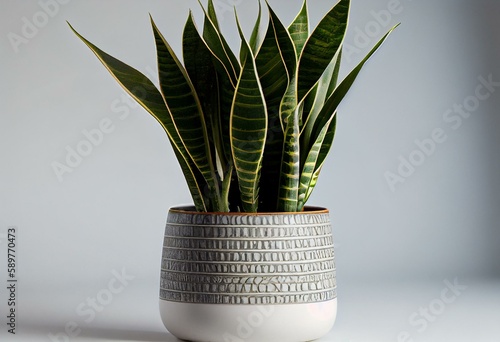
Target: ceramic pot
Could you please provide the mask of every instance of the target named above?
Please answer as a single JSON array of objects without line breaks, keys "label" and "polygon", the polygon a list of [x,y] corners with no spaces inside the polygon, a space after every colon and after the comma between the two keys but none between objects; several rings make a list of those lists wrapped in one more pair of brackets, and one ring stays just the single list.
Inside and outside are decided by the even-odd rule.
[{"label": "ceramic pot", "polygon": [[165,327],[176,337],[183,340],[202,342],[225,342],[229,341],[248,342],[290,342],[309,341],[322,337],[330,331],[336,318],[337,307],[334,250],[329,214],[326,209],[309,207],[301,213],[198,213],[191,207],[176,207],[169,210],[165,233],[161,269],[160,298],[160,313]]}]

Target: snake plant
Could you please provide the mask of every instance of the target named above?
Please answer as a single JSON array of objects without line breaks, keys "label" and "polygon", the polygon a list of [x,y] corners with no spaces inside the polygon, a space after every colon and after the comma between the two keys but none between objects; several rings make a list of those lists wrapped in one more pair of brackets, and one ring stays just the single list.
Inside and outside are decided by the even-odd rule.
[{"label": "snake plant", "polygon": [[334,140],[337,108],[366,62],[387,38],[394,28],[381,38],[361,62],[339,83],[338,79],[343,44],[349,17],[350,0],[341,0],[326,14],[313,31],[309,30],[308,6],[305,0],[298,14],[288,28],[283,24],[267,2],[267,25],[261,25],[262,11],[260,0],[257,19],[250,38],[246,39],[235,13],[241,44],[237,54],[232,50],[221,31],[213,1],[208,1],[201,30],[197,28],[192,12],[187,18],[182,37],[183,63],[178,57],[151,18],[152,29],[156,45],[159,76],[159,90],[144,74],[104,52],[72,29],[94,53],[116,80],[143,108],[157,119],[166,132],[185,177],[197,211],[220,212],[238,211],[251,212],[294,212],[302,210],[317,182],[318,176]]}]

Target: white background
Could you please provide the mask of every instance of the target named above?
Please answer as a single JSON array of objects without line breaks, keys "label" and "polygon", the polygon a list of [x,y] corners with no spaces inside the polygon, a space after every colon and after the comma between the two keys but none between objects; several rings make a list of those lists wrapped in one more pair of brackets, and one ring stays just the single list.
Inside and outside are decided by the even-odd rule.
[{"label": "white background", "polygon": [[[336,327],[323,341],[397,341],[399,336],[410,336],[399,341],[500,341],[500,297],[499,128],[500,87],[475,106],[475,92],[481,77],[500,82],[500,3],[493,0],[467,1],[353,0],[351,19],[342,74],[353,68],[380,36],[394,24],[402,23],[362,72],[340,110],[335,144],[310,203],[331,209],[336,245],[340,309]],[[67,1],[47,10],[42,7],[51,0],[30,1],[0,0],[0,340],[5,341],[50,341],[50,333],[62,342],[67,322],[76,322],[77,337],[66,340],[176,341],[161,325],[157,305],[162,235],[168,207],[191,200],[166,137],[159,124],[143,110],[124,101],[123,91],[66,25],[66,19],[87,38],[110,53],[149,75],[156,70],[154,43],[149,22],[149,12],[179,55],[180,37],[190,7],[201,24],[200,8],[195,0],[152,1],[112,0]],[[6,232],[11,225],[18,228],[18,324],[16,336],[6,333],[7,295],[5,290]],[[83,132],[98,129],[105,119],[113,128],[74,169],[58,178],[52,165],[66,162],[68,151],[87,139]],[[238,46],[230,4],[235,4],[248,34],[257,11],[256,1],[218,0],[221,24],[232,46]],[[436,129],[447,137],[392,189],[386,178],[387,172],[397,174],[402,160],[420,155],[415,141],[429,140]],[[77,307],[88,309],[87,300],[106,290],[116,271],[130,275],[131,280],[92,316],[76,313]],[[300,8],[301,0],[268,0],[287,25]],[[310,0],[310,9],[313,25],[336,1]],[[452,302],[441,305],[446,282],[457,282],[464,288]],[[455,110],[462,104],[475,107],[459,124]],[[13,33],[26,39],[19,45],[12,44]],[[26,25],[37,21],[40,25],[26,35]],[[428,308],[431,316],[422,322],[421,310]]]}]

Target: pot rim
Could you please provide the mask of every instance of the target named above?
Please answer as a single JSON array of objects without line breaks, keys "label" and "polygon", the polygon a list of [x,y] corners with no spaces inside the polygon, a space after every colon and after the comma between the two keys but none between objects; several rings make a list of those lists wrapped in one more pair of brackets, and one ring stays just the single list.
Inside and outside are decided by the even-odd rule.
[{"label": "pot rim", "polygon": [[329,210],[327,208],[316,206],[305,206],[303,211],[297,212],[258,212],[254,213],[240,212],[197,212],[194,205],[177,205],[169,208],[169,212],[176,213],[186,214],[205,215],[216,215],[239,216],[267,216],[290,215],[317,214],[329,214]]}]

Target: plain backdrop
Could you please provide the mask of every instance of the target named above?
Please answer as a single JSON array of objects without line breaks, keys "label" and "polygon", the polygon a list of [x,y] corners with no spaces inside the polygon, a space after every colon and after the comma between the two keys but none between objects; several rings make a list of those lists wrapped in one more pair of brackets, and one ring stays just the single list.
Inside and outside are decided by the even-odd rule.
[{"label": "plain backdrop", "polygon": [[[450,340],[498,342],[500,331],[492,325],[500,319],[500,181],[499,145],[500,67],[500,2],[492,0],[469,1],[353,0],[341,75],[352,69],[391,26],[402,23],[367,65],[339,109],[336,140],[309,204],[330,208],[336,245],[339,295],[342,304],[337,329],[343,333],[330,341],[395,341],[400,330],[410,330],[419,341]],[[162,331],[156,307],[163,228],[169,206],[191,202],[188,191],[166,136],[157,122],[128,98],[87,47],[69,30],[66,20],[98,46],[155,79],[155,48],[149,21],[150,13],[165,36],[180,56],[182,28],[191,7],[201,26],[201,12],[196,0],[17,1],[0,0],[0,290],[0,317],[7,312],[5,285],[6,231],[12,225],[18,228],[19,334],[31,332],[30,341],[50,341],[48,333],[58,334],[68,320],[77,320],[88,338],[98,340],[119,339],[105,327],[122,327],[122,340],[170,340]],[[470,294],[488,293],[489,298],[459,300],[452,305],[463,313],[456,317],[445,311],[432,329],[417,333],[407,317],[439,295],[445,280],[468,284]],[[124,271],[135,279],[88,323],[74,309],[105,288],[115,271]],[[256,14],[258,1],[222,0],[215,1],[231,47],[239,48],[232,7],[236,7],[248,36]],[[300,0],[268,0],[287,25],[300,8]],[[458,317],[478,316],[489,307],[479,331],[485,335],[468,338]],[[309,0],[311,20],[314,26],[335,1]],[[68,153],[86,147],[88,153],[58,176],[54,165],[67,164]],[[104,131],[102,141],[89,145],[88,132]],[[490,84],[480,96],[475,91],[482,83]],[[386,321],[377,313],[384,307]],[[134,322],[123,328],[120,320]],[[7,342],[17,337],[5,334]],[[7,331],[2,322],[0,336]],[[363,308],[362,315],[352,307]]]}]

